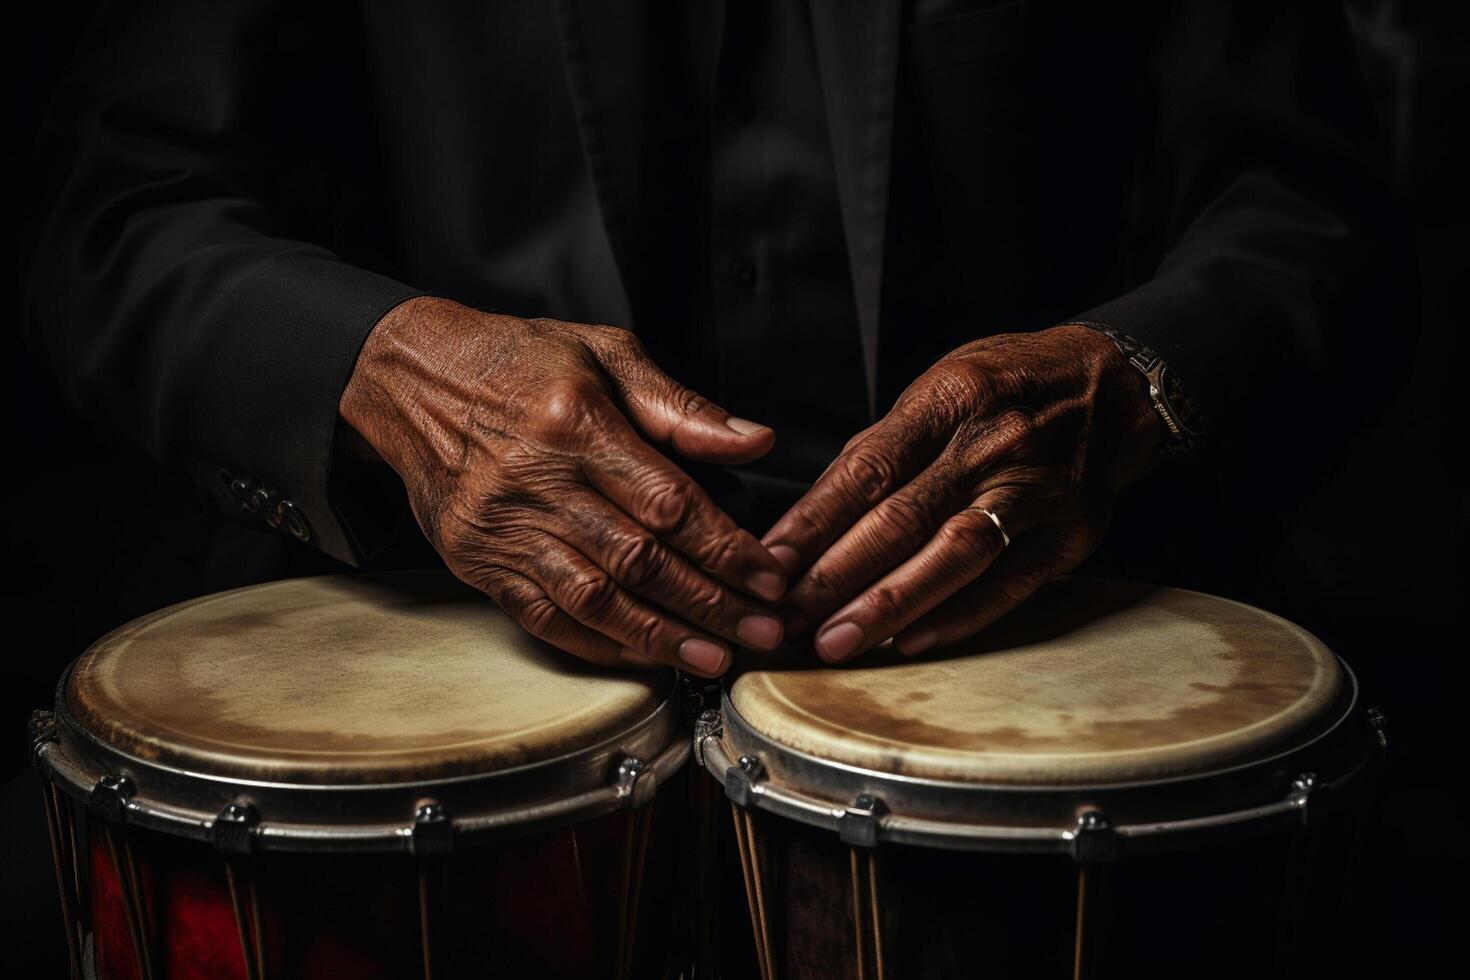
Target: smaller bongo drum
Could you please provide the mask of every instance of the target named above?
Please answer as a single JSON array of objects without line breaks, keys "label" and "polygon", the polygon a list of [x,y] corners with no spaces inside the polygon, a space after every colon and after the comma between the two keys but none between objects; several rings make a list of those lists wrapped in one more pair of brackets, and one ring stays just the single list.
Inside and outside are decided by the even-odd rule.
[{"label": "smaller bongo drum", "polygon": [[966,648],[919,661],[880,656],[852,668],[751,671],[734,680],[719,709],[705,710],[695,727],[696,759],[725,787],[754,938],[752,969],[765,978],[859,977],[1264,976],[1291,962],[1322,962],[1352,844],[1355,807],[1348,804],[1383,750],[1381,715],[1361,709],[1354,675],[1318,639],[1279,617],[1236,602],[1181,590],[1076,578],[1055,582]]},{"label": "smaller bongo drum", "polygon": [[61,681],[54,712],[34,713],[34,762],[46,779],[46,804],[74,972],[105,979],[468,976],[661,976],[668,973],[674,915],[671,831],[683,822],[656,813],[655,796],[689,755],[673,673],[622,674],[587,666],[527,636],[481,595],[440,572],[289,580],[201,598],[146,616],[103,637],[74,662]]}]

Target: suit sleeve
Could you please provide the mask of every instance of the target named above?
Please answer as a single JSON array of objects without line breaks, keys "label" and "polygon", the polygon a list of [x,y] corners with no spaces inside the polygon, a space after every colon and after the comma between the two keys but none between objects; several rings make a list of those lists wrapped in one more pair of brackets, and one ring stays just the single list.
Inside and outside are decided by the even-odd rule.
[{"label": "suit sleeve", "polygon": [[1295,411],[1309,411],[1303,395],[1323,392],[1360,348],[1376,285],[1390,278],[1393,214],[1373,125],[1339,4],[1306,0],[1292,3],[1174,3],[1157,5],[1149,71],[1155,115],[1153,143],[1138,174],[1135,240],[1168,242],[1165,251],[1138,263],[1151,274],[1131,291],[1076,318],[1111,325],[1156,349],[1184,381],[1217,428],[1246,430],[1263,415],[1289,421]]},{"label": "suit sleeve", "polygon": [[28,313],[70,397],[83,413],[120,430],[154,456],[186,467],[226,511],[240,516],[242,498],[289,520],[282,526],[342,561],[361,559],[361,541],[329,494],[339,398],[365,337],[385,312],[417,292],[399,281],[342,260],[281,203],[282,175],[293,152],[308,152],[280,141],[278,94],[291,94],[300,57],[331,59],[333,39],[301,35],[310,27],[290,13],[291,5],[245,0],[208,4],[180,2],[108,7],[98,16],[77,67],[57,94],[47,129],[57,188],[31,271]]}]

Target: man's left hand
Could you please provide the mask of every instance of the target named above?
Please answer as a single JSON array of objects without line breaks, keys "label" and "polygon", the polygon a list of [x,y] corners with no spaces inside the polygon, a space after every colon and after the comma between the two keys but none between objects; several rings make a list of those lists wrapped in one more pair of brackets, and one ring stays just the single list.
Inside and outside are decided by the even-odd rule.
[{"label": "man's left hand", "polygon": [[1076,567],[1094,549],[1107,524],[1115,495],[1145,471],[1165,430],[1149,399],[1146,382],[1105,335],[1083,326],[1063,325],[1035,333],[999,335],[965,345],[943,358],[906,389],[884,419],[852,439],[805,496],[762,539],[793,579],[785,606],[788,637],[816,623],[816,652],[831,663],[847,660],[892,638],[900,653],[912,655],[971,636],[1017,605],[1047,581]]}]

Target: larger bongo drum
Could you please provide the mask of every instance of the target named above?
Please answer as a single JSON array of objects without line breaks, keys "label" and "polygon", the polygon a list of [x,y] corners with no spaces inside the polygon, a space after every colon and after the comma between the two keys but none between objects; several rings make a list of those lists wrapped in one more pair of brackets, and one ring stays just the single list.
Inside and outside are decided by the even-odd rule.
[{"label": "larger bongo drum", "polygon": [[705,710],[696,727],[696,757],[725,786],[754,937],[753,969],[766,978],[1275,976],[1312,974],[1343,947],[1331,934],[1354,828],[1352,799],[1382,749],[1381,718],[1360,708],[1354,676],[1321,642],[1301,629],[1261,610],[1198,593],[1113,582],[1070,579],[1053,584],[965,650],[916,662],[880,658],[850,669],[761,670],[738,677],[718,710]]},{"label": "larger bongo drum", "polygon": [[161,611],[117,630],[86,650],[63,677],[54,711],[34,715],[35,762],[47,779],[47,807],[75,971],[103,978],[208,978],[488,976],[664,976],[678,909],[670,897],[672,849],[654,796],[689,755],[671,672],[630,675],[592,669],[529,638],[485,598],[440,573],[297,579],[211,596]]}]

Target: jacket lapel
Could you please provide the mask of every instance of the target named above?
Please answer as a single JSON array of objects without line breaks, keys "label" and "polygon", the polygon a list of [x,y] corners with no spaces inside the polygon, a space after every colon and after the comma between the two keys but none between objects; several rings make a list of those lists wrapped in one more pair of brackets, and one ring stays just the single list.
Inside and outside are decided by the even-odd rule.
[{"label": "jacket lapel", "polygon": [[901,22],[902,0],[810,0],[813,35],[827,116],[862,343],[870,412],[876,415],[877,364],[892,141]]},{"label": "jacket lapel", "polygon": [[557,0],[556,8],[570,90],[579,125],[582,144],[616,265],[620,273],[625,317],[619,326],[633,326],[629,285],[638,281],[637,255],[632,240],[638,221],[640,168],[638,155],[642,146],[643,31],[641,5],[592,0]]}]

